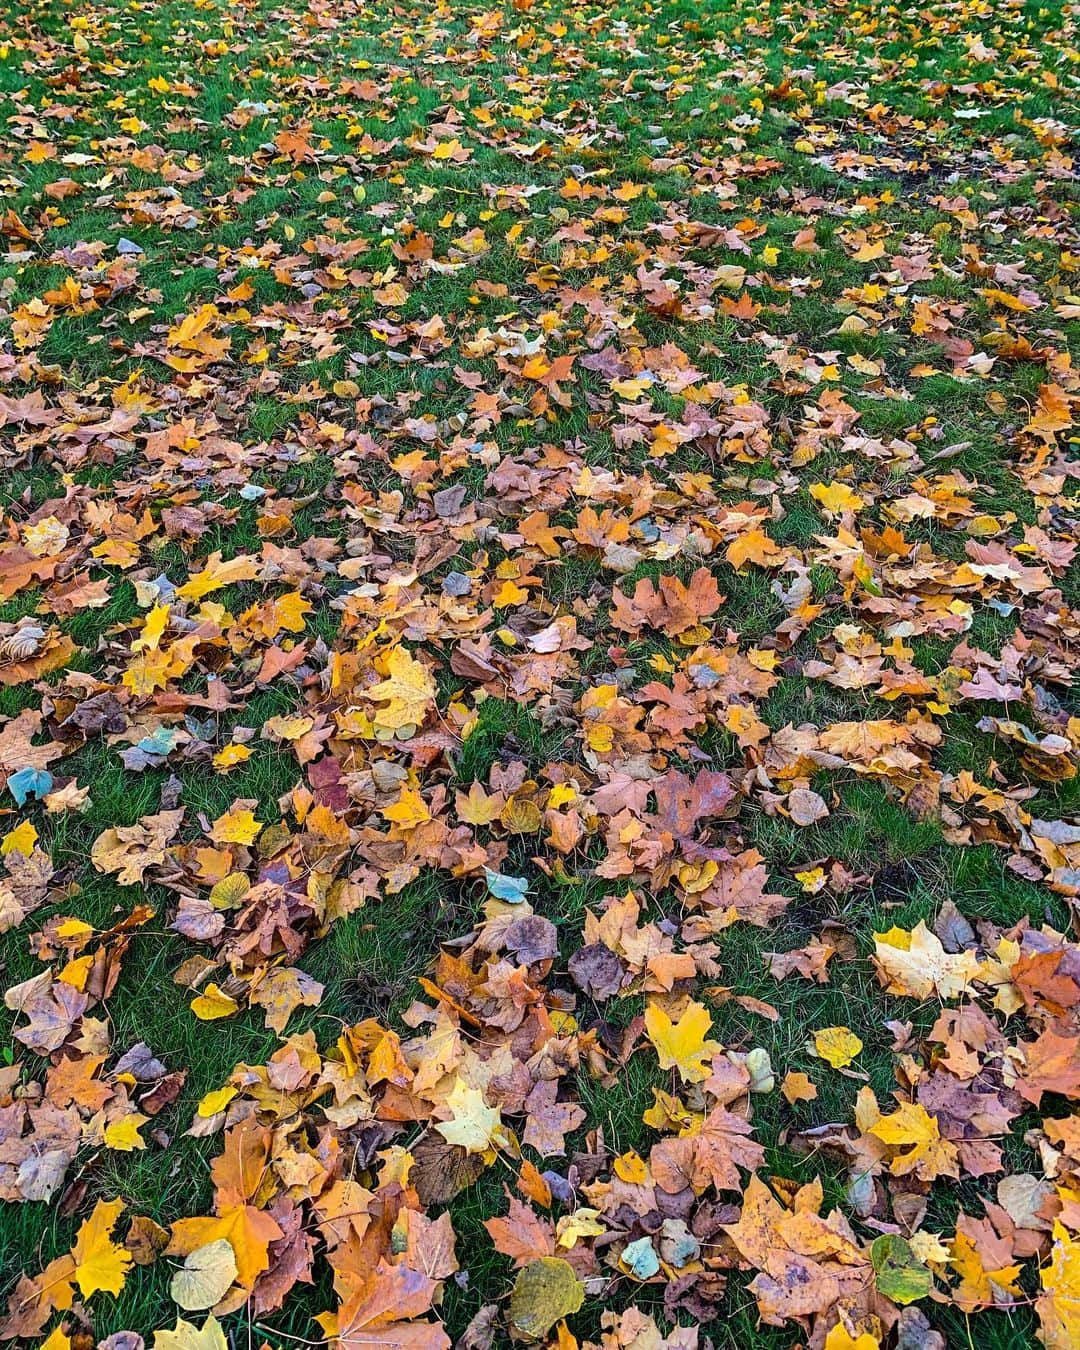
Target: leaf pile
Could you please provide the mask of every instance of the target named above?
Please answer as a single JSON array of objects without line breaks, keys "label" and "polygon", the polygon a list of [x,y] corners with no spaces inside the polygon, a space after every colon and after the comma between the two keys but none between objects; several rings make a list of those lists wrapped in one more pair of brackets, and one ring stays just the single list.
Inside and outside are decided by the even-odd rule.
[{"label": "leaf pile", "polygon": [[1078,286],[1076,17],[1072,10],[951,0],[923,6],[637,6],[264,0],[59,7],[36,0],[0,21],[4,113],[0,279],[0,902],[7,1053],[0,1069],[0,1339],[62,1350],[225,1350],[232,1343],[483,1350],[510,1342],[597,1350],[807,1345],[815,1350],[933,1350],[999,1335],[1057,1350],[1080,1345],[1080,663]]}]

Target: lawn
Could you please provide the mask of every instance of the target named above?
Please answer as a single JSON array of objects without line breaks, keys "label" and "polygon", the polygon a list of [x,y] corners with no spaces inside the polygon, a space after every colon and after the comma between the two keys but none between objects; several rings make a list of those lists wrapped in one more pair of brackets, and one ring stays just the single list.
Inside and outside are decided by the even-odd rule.
[{"label": "lawn", "polygon": [[1073,673],[1080,656],[1080,379],[1069,356],[1080,334],[1080,65],[1076,7],[1000,1],[810,7],[732,0],[634,5],[327,0],[24,0],[0,16],[0,973],[0,1338],[59,1350],[168,1350],[492,1346],[873,1350],[1080,1345],[1080,707]]}]

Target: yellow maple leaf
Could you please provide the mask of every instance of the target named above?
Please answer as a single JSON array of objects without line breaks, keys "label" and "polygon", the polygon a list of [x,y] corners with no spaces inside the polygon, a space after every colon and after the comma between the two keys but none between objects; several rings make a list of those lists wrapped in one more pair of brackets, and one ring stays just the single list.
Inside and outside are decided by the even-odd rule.
[{"label": "yellow maple leaf", "polygon": [[81,991],[85,989],[86,982],[94,963],[95,958],[92,953],[70,960],[57,977],[58,980],[72,987]]},{"label": "yellow maple leaf", "polygon": [[955,1145],[941,1138],[938,1120],[919,1103],[906,1102],[901,1104],[896,1112],[880,1118],[867,1131],[890,1147],[909,1150],[897,1155],[889,1166],[894,1175],[901,1176],[914,1172],[922,1180],[932,1180],[941,1175],[959,1176],[958,1155]]},{"label": "yellow maple leaf", "polygon": [[91,1215],[80,1227],[72,1253],[75,1266],[75,1279],[84,1298],[102,1290],[116,1295],[122,1291],[133,1258],[126,1248],[112,1241],[111,1232],[125,1206],[121,1199],[109,1201],[98,1201]]},{"label": "yellow maple leaf", "polygon": [[56,925],[55,932],[57,937],[65,940],[73,938],[82,940],[91,936],[94,931],[93,926],[78,918],[69,918]]},{"label": "yellow maple leaf", "polygon": [[18,853],[29,859],[38,838],[37,830],[29,820],[24,820],[15,828],[7,833],[0,842],[0,855],[5,857],[13,853]]},{"label": "yellow maple leaf", "polygon": [[205,569],[190,578],[176,593],[179,598],[196,601],[216,590],[241,581],[252,580],[257,576],[259,563],[255,557],[242,555],[227,562],[222,560],[221,554],[219,550],[208,557]]},{"label": "yellow maple leaf", "polygon": [[252,751],[246,746],[230,742],[214,755],[212,761],[215,768],[219,773],[223,773],[250,758]]},{"label": "yellow maple leaf", "polygon": [[220,1239],[226,1239],[233,1249],[237,1270],[236,1281],[248,1290],[255,1280],[269,1265],[268,1245],[283,1236],[281,1229],[271,1215],[245,1202],[225,1207],[218,1216],[179,1219],[172,1226],[168,1255],[185,1256]]},{"label": "yellow maple leaf", "polygon": [[880,1340],[869,1332],[862,1332],[857,1336],[853,1336],[842,1323],[838,1322],[830,1330],[826,1338],[824,1350],[879,1350]]},{"label": "yellow maple leaf", "polygon": [[128,1115],[106,1126],[103,1135],[106,1146],[114,1150],[125,1152],[144,1149],[147,1145],[138,1132],[142,1125],[150,1118],[136,1112]]},{"label": "yellow maple leaf", "polygon": [[158,649],[148,649],[137,654],[122,677],[122,683],[138,697],[147,696],[156,690],[165,688],[172,670],[173,658],[169,652]]},{"label": "yellow maple leaf", "polygon": [[811,495],[823,508],[828,514],[840,514],[846,511],[860,511],[865,505],[864,500],[845,484],[834,481],[827,485],[823,483],[812,484],[809,490]]},{"label": "yellow maple leaf", "polygon": [[558,1246],[568,1249],[574,1247],[579,1239],[599,1235],[607,1231],[606,1226],[599,1218],[599,1210],[585,1206],[580,1206],[574,1211],[559,1218],[556,1230]]},{"label": "yellow maple leaf", "polygon": [[306,622],[306,616],[312,612],[313,606],[297,591],[293,591],[276,599],[273,603],[274,617],[280,629],[295,633],[303,632]]},{"label": "yellow maple leaf", "polygon": [[426,667],[412,656],[406,648],[398,646],[391,650],[386,658],[387,679],[367,691],[367,698],[385,705],[375,715],[374,722],[376,734],[385,740],[396,735],[401,739],[407,739],[423,721],[435,698],[435,685]]},{"label": "yellow maple leaf", "polygon": [[[487,794],[479,782],[474,780],[469,789],[468,795],[459,791],[456,796],[455,808],[458,819],[470,825],[481,826],[489,825],[498,818],[503,804],[502,797],[498,793]],[[553,790],[548,804],[552,807],[555,794]]]},{"label": "yellow maple leaf", "polygon": [[610,387],[615,394],[626,400],[635,400],[651,387],[654,381],[649,377],[635,377],[637,378],[613,379],[610,383]]},{"label": "yellow maple leaf", "polygon": [[649,1172],[645,1162],[636,1151],[630,1150],[614,1160],[613,1169],[618,1177],[629,1184],[644,1184],[648,1180]]},{"label": "yellow maple leaf", "polygon": [[228,1344],[220,1325],[215,1317],[209,1315],[201,1329],[179,1317],[175,1327],[172,1331],[163,1329],[156,1331],[152,1350],[228,1350]]},{"label": "yellow maple leaf", "polygon": [[723,1049],[719,1043],[706,1039],[712,1024],[708,1009],[702,1004],[690,1000],[681,1017],[675,1023],[658,1004],[650,1003],[645,1010],[646,1033],[657,1051],[661,1069],[675,1068],[684,1082],[693,1083],[704,1081],[710,1072],[706,1062]]},{"label": "yellow maple leaf", "polygon": [[[965,1312],[1022,1297],[1022,1292],[1016,1282],[1023,1269],[1022,1265],[1014,1264],[990,1270],[984,1266],[980,1252],[973,1239],[959,1229],[950,1243],[949,1265],[961,1276],[961,1283],[953,1292],[954,1301]],[[1054,1350],[1072,1350],[1076,1343],[1066,1340],[1054,1344]]]},{"label": "yellow maple leaf", "polygon": [[397,801],[381,809],[382,816],[387,820],[404,828],[413,828],[432,819],[426,803],[416,789],[404,787],[401,791]]},{"label": "yellow maple leaf", "polygon": [[279,738],[290,742],[299,740],[311,730],[314,725],[314,719],[309,716],[280,716],[269,719],[264,723],[263,734]]},{"label": "yellow maple leaf", "polygon": [[218,316],[218,309],[212,304],[206,303],[192,313],[185,315],[180,322],[169,329],[166,340],[169,346],[188,346],[210,326]]},{"label": "yellow maple leaf", "polygon": [[131,647],[132,652],[155,650],[159,648],[161,638],[167,628],[170,616],[170,606],[166,604],[156,604],[148,613],[140,635],[133,640]]},{"label": "yellow maple leaf", "polygon": [[446,1105],[453,1113],[452,1120],[436,1123],[435,1127],[448,1143],[461,1145],[469,1153],[483,1153],[492,1147],[493,1136],[500,1125],[500,1112],[498,1108],[488,1107],[481,1092],[476,1088],[467,1086],[460,1078],[446,1098]]},{"label": "yellow maple leaf", "polygon": [[236,843],[250,846],[264,827],[255,817],[250,809],[237,803],[213,822],[210,837],[215,843]]},{"label": "yellow maple leaf", "polygon": [[209,1118],[222,1111],[237,1094],[237,1089],[227,1085],[221,1088],[208,1092],[200,1100],[197,1107],[197,1114],[202,1118]]},{"label": "yellow maple leaf", "polygon": [[1055,1222],[1053,1230],[1053,1244],[1048,1264],[1040,1272],[1042,1292],[1036,1304],[1044,1350],[1073,1350],[1080,1342],[1080,1242],[1059,1222]]}]

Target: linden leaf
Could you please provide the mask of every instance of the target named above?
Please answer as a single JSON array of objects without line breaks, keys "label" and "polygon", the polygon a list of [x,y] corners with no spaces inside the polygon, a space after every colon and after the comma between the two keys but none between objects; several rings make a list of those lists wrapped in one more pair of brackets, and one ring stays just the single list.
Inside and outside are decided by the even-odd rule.
[{"label": "linden leaf", "polygon": [[510,1296],[509,1319],[515,1330],[528,1337],[538,1340],[544,1338],[556,1323],[579,1310],[584,1302],[585,1290],[572,1266],[561,1258],[545,1256],[531,1262],[520,1271]]},{"label": "linden leaf", "polygon": [[212,887],[209,897],[210,903],[216,910],[231,910],[239,907],[252,887],[245,873],[235,872],[224,877]]},{"label": "linden leaf", "polygon": [[175,1273],[170,1285],[171,1296],[178,1305],[186,1310],[200,1310],[212,1307],[221,1300],[237,1276],[238,1268],[232,1245],[226,1238],[219,1238],[189,1253],[182,1268]]},{"label": "linden leaf", "polygon": [[827,1027],[814,1032],[814,1045],[818,1055],[836,1069],[841,1069],[850,1065],[863,1048],[863,1041],[846,1027]]},{"label": "linden leaf", "polygon": [[909,1242],[900,1234],[882,1234],[871,1244],[871,1259],[876,1275],[875,1283],[879,1292],[894,1302],[905,1305],[926,1297],[932,1288],[933,1278],[930,1269],[917,1259]]}]

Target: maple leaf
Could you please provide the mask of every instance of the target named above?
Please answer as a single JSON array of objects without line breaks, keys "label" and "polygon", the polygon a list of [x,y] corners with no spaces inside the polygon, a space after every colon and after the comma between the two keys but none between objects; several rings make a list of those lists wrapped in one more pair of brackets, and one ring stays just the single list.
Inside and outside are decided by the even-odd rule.
[{"label": "maple leaf", "polygon": [[752,1138],[752,1129],[747,1121],[721,1107],[715,1107],[698,1127],[675,1139],[660,1141],[651,1151],[650,1162],[657,1185],[674,1195],[689,1186],[699,1195],[710,1184],[718,1190],[740,1191],[743,1187],[738,1167],[752,1171],[765,1160],[764,1148]]},{"label": "maple leaf", "polygon": [[221,1239],[229,1243],[233,1252],[237,1269],[236,1281],[245,1288],[250,1289],[258,1275],[269,1267],[269,1244],[283,1236],[282,1230],[270,1214],[244,1203],[237,1203],[223,1208],[217,1216],[179,1219],[172,1226],[168,1254],[184,1257]]},{"label": "maple leaf", "polygon": [[828,513],[834,515],[849,511],[857,512],[865,506],[863,499],[845,484],[835,481],[827,485],[822,483],[812,484],[809,489],[811,495],[823,508]]},{"label": "maple leaf", "polygon": [[966,1232],[958,1230],[950,1245],[949,1265],[960,1277],[960,1284],[953,1293],[954,1300],[962,1310],[969,1312],[1001,1302],[1010,1302],[1022,1295],[1016,1282],[1022,1271],[1022,1265],[1013,1263],[997,1266],[986,1266],[975,1242]]},{"label": "maple leaf", "polygon": [[214,591],[235,583],[254,579],[259,571],[256,558],[246,555],[241,555],[229,561],[223,561],[220,551],[215,551],[207,560],[206,567],[177,589],[176,593],[179,598],[195,601]]},{"label": "maple leaf", "polygon": [[97,870],[116,874],[119,885],[135,885],[142,881],[147,869],[165,862],[168,844],[178,830],[184,815],[183,808],[143,817],[135,826],[106,829],[94,842],[89,858]]},{"label": "maple leaf", "polygon": [[656,1003],[648,1003],[645,1012],[645,1031],[657,1051],[661,1069],[675,1068],[684,1082],[695,1083],[704,1081],[708,1076],[707,1062],[723,1048],[719,1043],[706,1039],[712,1028],[711,1017],[706,1007],[691,1000],[677,1021],[673,1022],[665,1011]]},{"label": "maple leaf", "polygon": [[498,1108],[488,1107],[481,1092],[458,1079],[445,1101],[445,1105],[453,1114],[449,1121],[437,1122],[435,1127],[448,1143],[460,1145],[468,1153],[483,1153],[492,1147],[493,1138],[500,1125],[501,1116]]},{"label": "maple leaf", "polygon": [[1080,1037],[1062,1036],[1052,1028],[1048,1028],[1032,1043],[1021,1042],[1017,1048],[1023,1055],[1023,1068],[1015,1087],[1025,1099],[1038,1107],[1045,1092],[1053,1092],[1072,1097],[1080,1095]]},{"label": "maple leaf", "polygon": [[662,630],[675,638],[698,626],[702,619],[714,614],[723,602],[715,580],[706,568],[697,568],[686,586],[675,576],[661,576],[657,588],[648,577],[637,582],[633,596],[629,599],[616,589],[613,595],[612,621],[619,627],[635,633],[647,626]]},{"label": "maple leaf", "polygon": [[1046,1350],[1069,1350],[1080,1343],[1080,1241],[1060,1223],[1055,1223],[1049,1262],[1042,1266],[1040,1273],[1041,1294],[1035,1303],[1040,1326],[1039,1334]]},{"label": "maple leaf", "polygon": [[153,1350],[228,1350],[228,1344],[223,1331],[216,1318],[208,1316],[201,1329],[179,1317],[172,1331],[162,1329],[155,1332],[153,1346]]},{"label": "maple leaf", "polygon": [[375,731],[381,736],[408,739],[424,720],[435,700],[435,685],[426,667],[418,661],[403,647],[394,647],[384,659],[389,678],[365,691],[367,698],[385,705],[375,715]]},{"label": "maple leaf", "polygon": [[[337,1350],[479,1350],[525,1340],[573,1350],[586,1294],[588,1346],[686,1349],[755,1296],[759,1321],[816,1350],[945,1349],[918,1303],[949,1298],[981,1345],[1025,1302],[1050,1350],[1077,1343],[1078,1119],[1039,1120],[1048,1095],[1080,1100],[1080,944],[1034,896],[1080,897],[1080,831],[1065,786],[1080,777],[1075,444],[1080,385],[1069,328],[1080,316],[1072,122],[1078,18],[1069,5],[894,7],[881,25],[824,6],[804,61],[792,6],[646,6],[628,27],[581,6],[274,5],[125,7],[89,0],[55,23],[23,5],[1,40],[17,79],[0,228],[9,272],[0,306],[0,457],[8,487],[0,536],[0,681],[17,716],[0,718],[0,922],[35,964],[4,991],[14,1053],[0,1068],[0,1199],[49,1206],[31,1219],[50,1232],[107,1174],[125,1194],[145,1148],[182,1176],[184,1126],[209,1149],[212,1209],[181,1185],[167,1279],[182,1307],[316,1325]],[[116,1205],[92,1194],[75,1249],[14,1280],[0,1338],[65,1350],[151,1338],[153,1306],[123,1263],[154,1264],[171,1235],[139,1215],[118,1247]],[[912,863],[891,857],[902,815],[950,843],[957,902],[979,910],[978,934],[951,903],[931,917]],[[642,1117],[658,1133],[643,1156],[612,1141],[644,1039],[671,1080]],[[133,1025],[160,1049],[180,1019],[189,1058],[218,1066],[187,1101],[187,1073],[122,1040]],[[225,1350],[233,1337],[214,1318],[157,1332],[152,1350]],[[496,1220],[479,1179],[498,1156],[518,1161],[517,1200]],[[991,847],[1012,879],[988,919],[969,852]],[[921,1227],[962,1180],[980,1209],[945,1236]],[[770,1130],[799,1163],[772,1177],[753,1121],[780,1082]],[[933,225],[887,182],[925,160]],[[452,1219],[469,1187],[467,1236],[485,1219],[499,1261],[466,1240],[460,1272]],[[1023,1108],[1044,1177],[1004,1146]],[[880,909],[908,900],[906,927],[871,934],[865,890]],[[114,882],[158,895],[156,936],[144,905],[113,906]],[[752,1041],[755,1027],[781,1052],[817,1058],[817,1084]],[[118,1304],[91,1336],[79,1281]],[[845,1117],[836,1074],[873,1080]],[[581,1131],[573,1162],[541,1172],[520,1151],[559,1159]],[[799,977],[764,1002],[758,951],[775,979]],[[705,997],[741,1048],[715,1044]],[[938,115],[906,115],[913,82]],[[619,1016],[619,998],[642,994],[643,1017]],[[770,930],[759,943],[725,933],[742,923]],[[607,1276],[659,1307],[628,1306]],[[850,1175],[832,1204],[834,1154]],[[249,1046],[229,1071],[217,1051]]]},{"label": "maple leaf", "polygon": [[72,1253],[75,1267],[74,1278],[83,1296],[89,1297],[96,1292],[103,1290],[116,1295],[123,1289],[132,1258],[126,1247],[112,1241],[111,1232],[126,1205],[120,1200],[97,1202],[91,1215],[80,1227]]},{"label": "maple leaf", "polygon": [[868,1131],[890,1147],[909,1150],[897,1153],[890,1165],[893,1175],[902,1176],[914,1172],[921,1180],[930,1181],[943,1174],[959,1178],[958,1156],[956,1146],[940,1137],[938,1120],[917,1103],[902,1103],[895,1113],[879,1118]]},{"label": "maple leaf", "polygon": [[389,1347],[395,1350],[448,1350],[451,1342],[439,1324],[413,1320],[429,1309],[438,1284],[427,1275],[404,1264],[391,1265],[381,1258],[376,1267],[363,1273],[354,1293],[344,1301],[338,1314],[317,1318],[326,1330],[331,1328],[343,1350],[356,1346]]},{"label": "maple leaf", "polygon": [[263,828],[262,824],[255,819],[251,806],[257,804],[238,802],[213,822],[210,832],[210,838],[219,843],[236,843],[246,845],[252,844]]},{"label": "maple leaf", "polygon": [[979,977],[980,963],[975,952],[968,950],[955,954],[947,954],[939,938],[920,920],[911,932],[894,928],[883,934],[875,934],[875,949],[874,962],[889,993],[924,999],[935,993],[943,999],[956,998],[971,991],[971,982]]},{"label": "maple leaf", "polygon": [[483,1222],[498,1252],[511,1258],[515,1266],[520,1268],[543,1256],[554,1255],[555,1235],[553,1224],[539,1217],[531,1207],[508,1195],[509,1211],[508,1216],[488,1219]]},{"label": "maple leaf", "polygon": [[727,548],[724,554],[727,560],[737,571],[743,571],[750,562],[763,567],[777,566],[785,559],[784,551],[761,527],[743,531]]},{"label": "maple leaf", "polygon": [[877,1336],[869,1332],[861,1332],[856,1335],[852,1334],[843,1323],[838,1322],[829,1330],[824,1343],[824,1350],[880,1350],[881,1343]]}]

